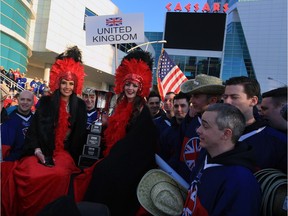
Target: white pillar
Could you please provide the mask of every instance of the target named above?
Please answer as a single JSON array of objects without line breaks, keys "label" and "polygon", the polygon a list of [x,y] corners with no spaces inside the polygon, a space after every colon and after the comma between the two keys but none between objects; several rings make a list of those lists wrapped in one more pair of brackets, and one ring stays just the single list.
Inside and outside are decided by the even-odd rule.
[{"label": "white pillar", "polygon": [[50,77],[50,71],[52,64],[47,63],[45,64],[44,75],[44,80],[48,81],[46,82],[49,83],[50,79],[49,81]]}]

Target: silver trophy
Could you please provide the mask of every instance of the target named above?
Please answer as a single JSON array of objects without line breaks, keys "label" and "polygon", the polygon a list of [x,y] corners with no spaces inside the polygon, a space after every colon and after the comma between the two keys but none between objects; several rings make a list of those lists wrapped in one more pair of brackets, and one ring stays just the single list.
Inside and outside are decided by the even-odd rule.
[{"label": "silver trophy", "polygon": [[97,102],[96,106],[99,111],[98,119],[94,122],[91,126],[90,132],[87,137],[86,143],[83,147],[82,155],[80,155],[78,163],[79,168],[84,168],[92,166],[99,159],[101,147],[101,142],[102,122],[102,112],[105,107],[106,103],[106,99],[105,94],[104,92],[98,92],[97,97]]}]

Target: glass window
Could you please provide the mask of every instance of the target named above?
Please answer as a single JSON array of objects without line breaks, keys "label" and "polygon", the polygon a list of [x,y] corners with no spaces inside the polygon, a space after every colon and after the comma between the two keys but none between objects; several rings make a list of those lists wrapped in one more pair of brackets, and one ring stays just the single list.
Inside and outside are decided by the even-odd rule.
[{"label": "glass window", "polygon": [[83,28],[84,32],[86,28],[85,23],[85,17],[90,16],[98,16],[98,15],[89,9],[87,8],[85,8],[85,12],[84,19]]}]

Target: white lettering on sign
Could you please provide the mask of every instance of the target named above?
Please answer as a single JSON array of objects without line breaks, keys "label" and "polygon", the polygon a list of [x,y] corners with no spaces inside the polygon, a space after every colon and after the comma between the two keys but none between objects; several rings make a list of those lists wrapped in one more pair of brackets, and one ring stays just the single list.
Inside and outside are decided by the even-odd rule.
[{"label": "white lettering on sign", "polygon": [[86,17],[85,21],[86,23],[86,44],[89,45],[114,44],[125,43],[140,43],[145,41],[144,34],[144,14],[117,14],[119,15],[99,16],[94,16]]}]

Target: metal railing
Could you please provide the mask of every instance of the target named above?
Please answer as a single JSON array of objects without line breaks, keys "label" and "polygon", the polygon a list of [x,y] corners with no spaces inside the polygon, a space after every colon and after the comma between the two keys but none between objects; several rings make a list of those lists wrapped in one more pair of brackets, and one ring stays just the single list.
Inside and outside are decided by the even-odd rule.
[{"label": "metal railing", "polygon": [[[16,82],[5,75],[1,73],[0,72],[1,82],[1,86],[3,85],[5,85],[9,88],[9,92],[2,87],[1,88],[1,91],[5,92],[6,94],[10,94],[10,90],[13,89],[13,95],[11,96],[14,96],[14,92],[17,91],[19,93],[26,89],[16,83]],[[35,95],[37,99],[39,99],[39,95],[38,95],[33,94]],[[38,93],[39,94],[39,90]]]},{"label": "metal railing", "polygon": [[0,74],[2,84],[4,84],[8,85],[9,88],[12,89],[19,91],[22,91],[26,89],[24,88],[16,83],[16,82],[5,75],[1,73]]}]

